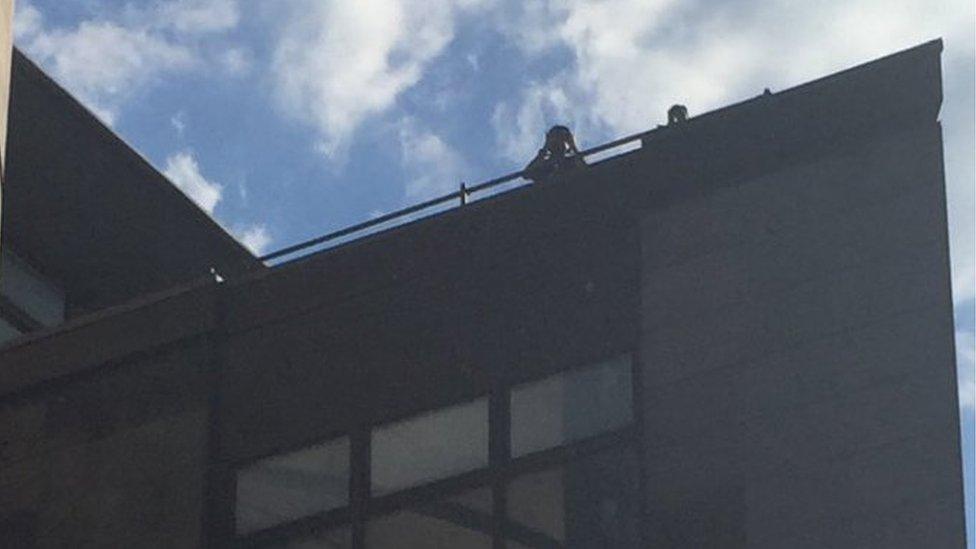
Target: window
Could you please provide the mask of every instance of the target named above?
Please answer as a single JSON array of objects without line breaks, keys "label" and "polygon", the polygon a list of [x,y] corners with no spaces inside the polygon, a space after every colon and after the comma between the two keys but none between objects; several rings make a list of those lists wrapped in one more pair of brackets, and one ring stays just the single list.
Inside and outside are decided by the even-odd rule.
[{"label": "window", "polygon": [[349,437],[345,437],[284,455],[263,459],[238,473],[236,521],[238,533],[248,533],[307,516],[346,506],[349,501],[350,452]]},{"label": "window", "polygon": [[371,446],[371,482],[373,495],[380,495],[471,470],[488,466],[488,400],[483,398],[469,403],[432,412],[397,423],[378,428],[373,432]]},{"label": "window", "polygon": [[23,332],[8,322],[0,315],[0,345],[19,336]]},{"label": "window", "polygon": [[[618,547],[625,549],[639,547],[638,511],[641,502],[632,430],[623,429],[633,423],[632,358],[626,355],[492,393],[493,405],[501,423],[490,429],[489,396],[356,432],[354,449],[348,437],[260,461],[238,472],[237,533],[247,535],[280,524],[282,528],[252,536],[248,541],[283,548],[351,547],[354,542],[369,549],[489,549],[502,540],[510,549]],[[489,433],[499,433],[510,442],[510,453],[489,459]],[[572,447],[542,454],[537,452],[561,446]],[[437,481],[443,481],[417,490],[403,491]],[[295,521],[318,514],[314,520]]]},{"label": "window", "polygon": [[507,520],[503,522],[502,535],[510,549],[524,549],[542,547],[570,547],[582,549],[611,547],[625,549],[638,547],[638,525],[639,493],[637,489],[638,472],[633,452],[625,448],[600,453],[556,467],[518,477],[507,486]]},{"label": "window", "polygon": [[632,404],[631,361],[628,355],[587,368],[565,372],[543,380],[518,386],[511,392],[511,453],[516,457],[579,440],[624,426],[633,419]]},{"label": "window", "polygon": [[491,490],[487,488],[480,488],[455,497],[441,499],[408,508],[394,514],[375,518],[368,523],[366,538],[366,548],[374,549],[491,549],[493,526]]},{"label": "window", "polygon": [[33,321],[44,326],[55,326],[64,322],[65,310],[65,298],[63,290],[40,274],[26,262],[5,248],[0,255],[0,295],[23,314],[27,315]]}]

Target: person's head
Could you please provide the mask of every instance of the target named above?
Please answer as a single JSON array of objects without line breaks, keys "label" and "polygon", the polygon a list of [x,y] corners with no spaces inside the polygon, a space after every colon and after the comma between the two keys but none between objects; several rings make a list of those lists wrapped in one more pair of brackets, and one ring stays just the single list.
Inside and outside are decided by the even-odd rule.
[{"label": "person's head", "polygon": [[556,125],[549,129],[546,134],[546,149],[555,154],[563,155],[577,152],[572,134],[566,126]]}]

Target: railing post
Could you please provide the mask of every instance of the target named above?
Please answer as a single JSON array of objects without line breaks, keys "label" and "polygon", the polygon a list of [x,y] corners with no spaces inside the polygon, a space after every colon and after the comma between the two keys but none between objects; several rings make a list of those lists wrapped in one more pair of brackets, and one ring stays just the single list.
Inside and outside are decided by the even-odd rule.
[{"label": "railing post", "polygon": [[459,194],[460,200],[460,205],[463,206],[467,204],[468,200],[468,193],[467,188],[465,182],[462,181],[460,184],[460,190]]}]

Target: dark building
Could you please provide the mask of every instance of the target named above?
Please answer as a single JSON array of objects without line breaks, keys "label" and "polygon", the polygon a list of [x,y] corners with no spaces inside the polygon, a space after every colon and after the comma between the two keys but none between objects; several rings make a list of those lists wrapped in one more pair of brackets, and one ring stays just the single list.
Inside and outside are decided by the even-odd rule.
[{"label": "dark building", "polygon": [[644,133],[638,150],[556,172],[547,179],[270,267],[250,255],[21,55],[14,58],[8,168],[3,197],[4,298],[0,314],[17,335],[0,348],[0,537],[8,547],[81,547],[654,548],[963,547],[965,538],[941,133],[941,42],[933,42],[788,90],[768,94]]}]

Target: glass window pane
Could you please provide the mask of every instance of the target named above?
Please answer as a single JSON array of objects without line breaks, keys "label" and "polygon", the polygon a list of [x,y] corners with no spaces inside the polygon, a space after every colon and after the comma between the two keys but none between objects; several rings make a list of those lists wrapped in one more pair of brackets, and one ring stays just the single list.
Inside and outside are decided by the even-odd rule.
[{"label": "glass window pane", "polygon": [[367,527],[366,548],[371,549],[490,549],[492,545],[492,501],[490,488],[482,488],[457,497],[434,501],[387,516],[377,518],[369,522]]},{"label": "glass window pane", "polygon": [[513,388],[511,395],[511,443],[513,456],[517,456],[561,445],[624,426],[632,420],[632,377],[630,356],[622,356],[585,369],[569,371],[543,380]]},{"label": "glass window pane", "polygon": [[373,495],[379,495],[479,468],[486,467],[488,460],[488,408],[487,399],[480,399],[473,402],[429,413],[397,423],[377,428],[373,433],[371,445],[371,478]]},{"label": "glass window pane", "polygon": [[46,326],[56,326],[64,322],[65,310],[65,293],[57,286],[42,276],[21,258],[13,254],[10,250],[4,249],[0,255],[0,289],[0,293],[36,321]]},{"label": "glass window pane", "polygon": [[502,533],[510,549],[525,549],[541,547],[570,547],[582,549],[611,547],[625,549],[638,547],[638,510],[639,498],[636,463],[632,451],[618,450],[599,454],[555,468],[519,477],[508,484],[507,505],[508,518],[503,522]]},{"label": "glass window pane", "polygon": [[0,345],[1,345],[21,335],[21,331],[1,317],[0,318]]},{"label": "glass window pane", "polygon": [[349,437],[345,437],[288,454],[264,459],[238,472],[236,520],[238,533],[248,533],[271,526],[347,505],[349,494]]}]

